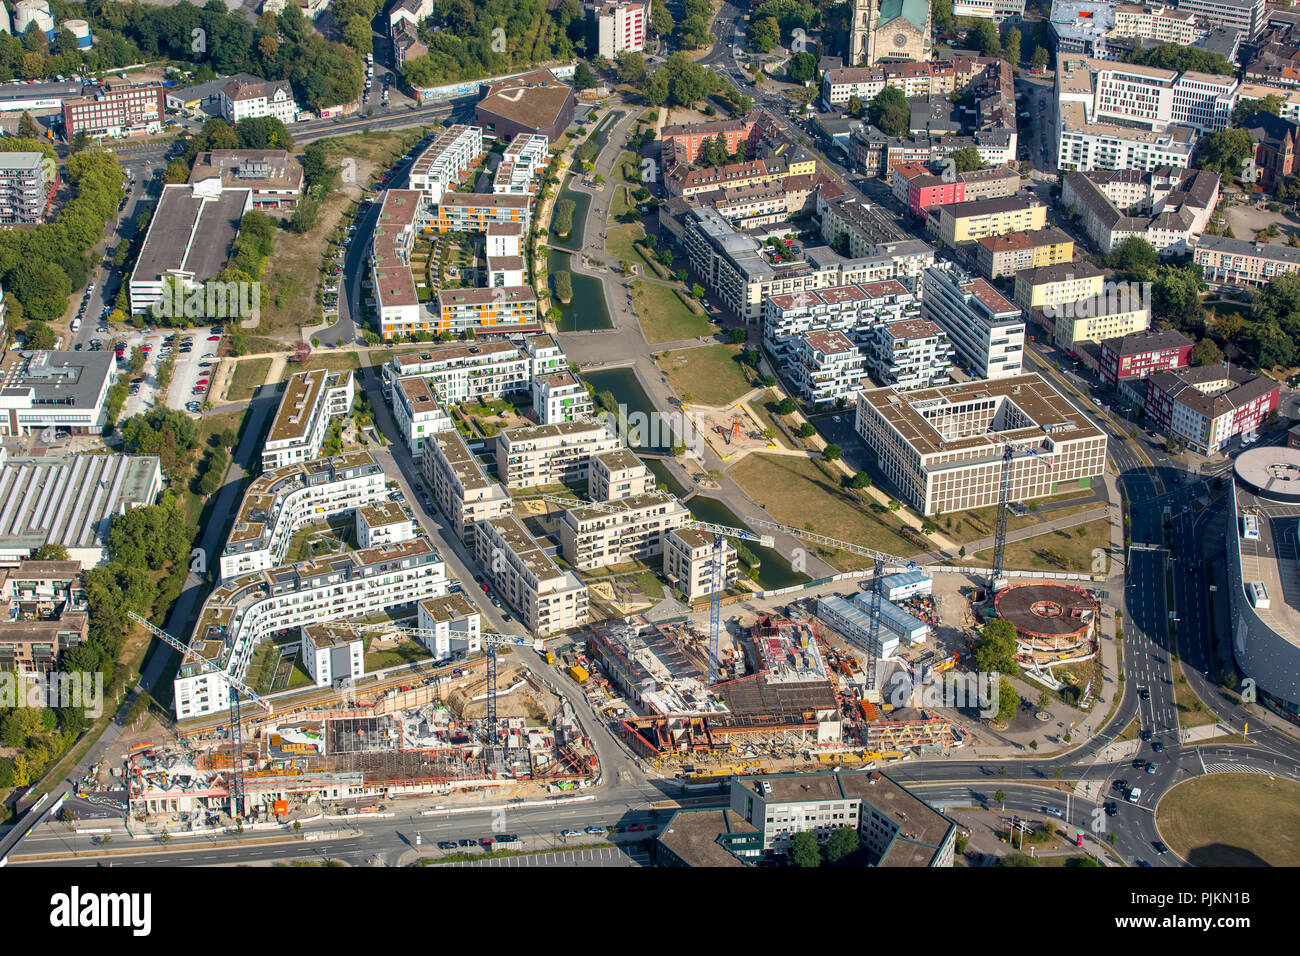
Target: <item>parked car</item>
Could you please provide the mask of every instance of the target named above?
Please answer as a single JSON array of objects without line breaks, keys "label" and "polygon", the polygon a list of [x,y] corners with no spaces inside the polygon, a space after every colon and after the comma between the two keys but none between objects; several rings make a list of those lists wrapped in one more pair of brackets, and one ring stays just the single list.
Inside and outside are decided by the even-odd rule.
[{"label": "parked car", "polygon": [[603,835],[608,832],[606,827],[597,825],[593,825],[585,828],[585,833],[592,835]]},{"label": "parked car", "polygon": [[457,845],[454,841],[443,840],[437,843],[438,848],[444,850],[452,850],[456,849]]}]

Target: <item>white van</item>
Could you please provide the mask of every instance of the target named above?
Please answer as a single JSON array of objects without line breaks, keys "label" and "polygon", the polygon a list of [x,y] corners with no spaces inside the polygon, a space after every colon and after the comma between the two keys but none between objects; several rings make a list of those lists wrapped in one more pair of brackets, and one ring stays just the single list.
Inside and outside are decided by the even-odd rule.
[{"label": "white van", "polygon": [[78,317],[72,320],[70,328],[72,333],[77,333],[81,327],[82,323],[82,319]]},{"label": "white van", "polygon": [[1247,585],[1248,594],[1253,607],[1257,609],[1268,609],[1270,606],[1270,598],[1263,582],[1259,581],[1254,581]]}]

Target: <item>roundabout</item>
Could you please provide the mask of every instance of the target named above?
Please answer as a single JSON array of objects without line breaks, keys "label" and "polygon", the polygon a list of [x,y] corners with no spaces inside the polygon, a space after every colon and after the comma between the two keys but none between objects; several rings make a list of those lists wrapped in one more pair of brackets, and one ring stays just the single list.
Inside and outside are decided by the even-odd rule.
[{"label": "roundabout", "polygon": [[1155,824],[1170,849],[1195,867],[1300,866],[1300,783],[1262,773],[1223,772],[1187,780],[1168,791],[1158,805]]}]

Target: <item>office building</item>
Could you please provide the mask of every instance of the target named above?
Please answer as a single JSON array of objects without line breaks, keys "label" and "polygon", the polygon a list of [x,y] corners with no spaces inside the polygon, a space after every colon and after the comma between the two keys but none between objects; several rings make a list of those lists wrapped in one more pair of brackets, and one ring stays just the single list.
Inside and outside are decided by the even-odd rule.
[{"label": "office building", "polygon": [[1254,40],[1264,29],[1268,12],[1265,0],[1178,0],[1178,10],[1204,19],[1214,26],[1240,31],[1248,41]]},{"label": "office building", "polygon": [[111,352],[42,351],[11,350],[0,354],[0,436],[19,437],[50,429],[58,429],[73,434],[100,434],[106,422],[105,405],[115,370]]},{"label": "office building", "polygon": [[296,157],[285,150],[213,150],[199,153],[195,158],[188,182],[194,184],[210,178],[219,179],[223,189],[248,189],[252,191],[252,208],[264,211],[285,211],[295,209],[301,197],[304,180],[303,167]]},{"label": "office building", "polygon": [[1023,359],[1025,328],[1021,312],[986,281],[955,269],[936,268],[926,270],[923,284],[922,317],[936,324],[946,332],[955,356],[973,377],[981,379],[1003,378],[1020,374]]},{"label": "office building", "polygon": [[164,87],[157,83],[136,84],[125,80],[111,79],[104,81],[96,91],[89,95],[63,101],[64,134],[68,140],[83,132],[92,139],[115,138],[139,134],[154,134],[162,131],[165,115]]},{"label": "office building", "polygon": [[272,470],[316,458],[333,421],[350,414],[355,393],[352,372],[348,370],[332,373],[325,369],[315,369],[294,373],[288,381],[273,423],[262,450],[262,465],[264,470]]},{"label": "office building", "polygon": [[1228,286],[1260,287],[1267,284],[1273,276],[1300,271],[1300,250],[1285,245],[1207,235],[1198,237],[1193,254],[1193,261],[1202,267],[1206,283],[1213,289]]}]

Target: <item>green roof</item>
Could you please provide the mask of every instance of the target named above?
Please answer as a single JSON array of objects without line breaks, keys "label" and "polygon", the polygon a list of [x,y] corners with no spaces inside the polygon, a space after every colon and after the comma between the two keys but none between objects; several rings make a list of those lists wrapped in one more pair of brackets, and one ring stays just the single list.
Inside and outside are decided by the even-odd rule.
[{"label": "green roof", "polygon": [[927,0],[882,0],[879,10],[878,24],[883,26],[900,17],[904,17],[922,33],[926,32],[929,19],[929,5]]}]

